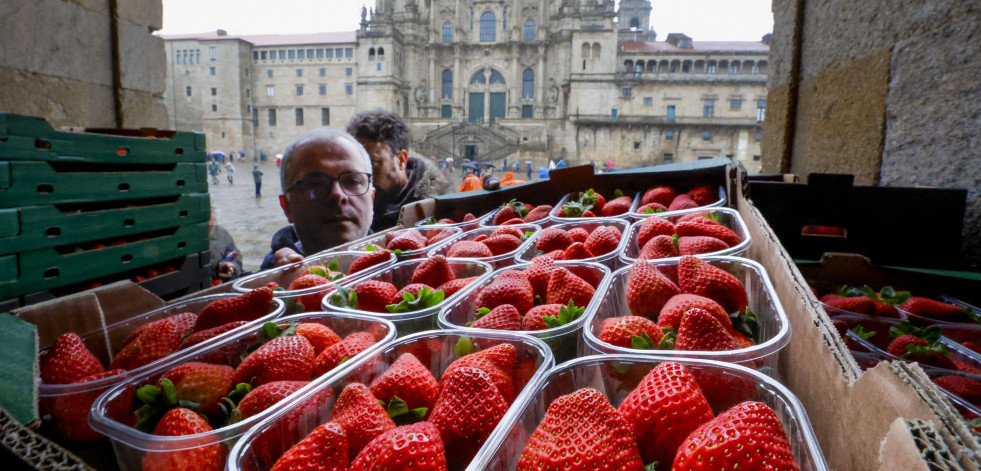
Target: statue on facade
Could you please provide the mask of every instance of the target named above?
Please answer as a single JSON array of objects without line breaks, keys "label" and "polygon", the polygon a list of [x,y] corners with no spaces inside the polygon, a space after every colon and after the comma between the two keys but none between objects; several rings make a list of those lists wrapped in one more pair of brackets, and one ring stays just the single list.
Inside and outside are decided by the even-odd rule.
[{"label": "statue on facade", "polygon": [[427,95],[424,87],[418,87],[415,89],[414,96],[415,100],[419,106],[424,105],[427,101]]},{"label": "statue on facade", "polygon": [[559,92],[560,92],[559,88],[553,79],[550,80],[549,92],[547,96],[547,104],[551,105],[555,105],[558,101]]}]

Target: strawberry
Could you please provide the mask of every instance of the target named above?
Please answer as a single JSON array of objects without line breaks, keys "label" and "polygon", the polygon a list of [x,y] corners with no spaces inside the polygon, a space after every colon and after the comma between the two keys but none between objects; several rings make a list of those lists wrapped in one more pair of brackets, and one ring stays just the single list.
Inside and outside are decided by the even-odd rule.
[{"label": "strawberry", "polygon": [[736,343],[739,349],[750,348],[756,345],[754,341],[739,331],[731,330],[730,333],[733,339]]},{"label": "strawberry", "polygon": [[516,357],[516,350],[513,345],[506,343],[501,343],[487,349],[465,355],[452,363],[444,371],[440,379],[441,385],[454,370],[467,366],[481,369],[490,376],[494,385],[509,405],[515,395],[513,378],[515,369]]},{"label": "strawberry", "polygon": [[150,363],[173,353],[179,348],[183,338],[191,333],[187,320],[192,317],[191,312],[149,323],[139,336],[120,350],[113,360],[110,369],[122,368],[127,370],[131,370]]},{"label": "strawberry", "polygon": [[652,203],[645,204],[639,207],[636,212],[639,214],[656,214],[661,212],[665,212],[668,210],[666,206],[661,204],[652,202]]},{"label": "strawberry", "polygon": [[948,375],[933,379],[934,383],[952,393],[962,398],[975,405],[981,404],[981,383],[973,379],[957,375]]},{"label": "strawberry", "polygon": [[965,347],[971,350],[976,352],[981,353],[981,345],[979,345],[973,342],[969,341],[966,341],[962,343]]},{"label": "strawberry", "polygon": [[474,321],[470,326],[474,328],[518,331],[522,330],[522,319],[521,315],[513,305],[507,304],[503,304],[495,307],[491,310]]},{"label": "strawberry", "polygon": [[435,287],[452,280],[456,277],[446,257],[442,255],[435,255],[416,266],[410,279],[411,284],[421,283],[431,287]]},{"label": "strawberry", "polygon": [[467,212],[464,216],[461,222],[467,222],[472,221],[476,219],[476,217],[474,214]]},{"label": "strawberry", "polygon": [[[106,390],[104,388],[87,391],[61,395],[54,400],[51,410],[52,422],[61,435],[67,440],[78,443],[94,441],[103,436],[88,425],[88,416],[96,399]],[[112,417],[122,417],[128,413],[133,394],[132,388],[127,388],[119,400],[109,403],[107,414]],[[120,369],[116,369],[93,374],[79,379],[78,383],[91,382],[125,373],[127,371]]]},{"label": "strawberry", "polygon": [[401,399],[409,410],[423,408],[422,415],[426,415],[426,410],[431,410],[439,394],[440,385],[430,371],[412,353],[404,353],[381,375],[375,378],[369,387],[374,397],[385,403],[391,403],[395,397]]},{"label": "strawberry", "polygon": [[680,210],[697,208],[699,205],[690,197],[686,194],[680,194],[674,198],[668,206],[668,211],[678,211]]},{"label": "strawberry", "polygon": [[447,256],[453,258],[480,258],[491,257],[495,254],[486,245],[479,241],[461,240],[452,244],[447,251]]},{"label": "strawberry", "polygon": [[564,250],[562,260],[581,260],[593,257],[593,255],[582,242],[575,242]]},{"label": "strawberry", "polygon": [[288,380],[284,381],[275,381],[263,384],[252,390],[245,395],[238,404],[237,409],[241,415],[241,419],[245,419],[256,415],[266,410],[270,407],[309,384],[309,381],[303,381]]},{"label": "strawberry", "polygon": [[892,355],[900,357],[908,353],[908,346],[912,345],[928,347],[930,343],[926,340],[920,338],[910,334],[902,335],[896,338],[888,345],[887,350]]},{"label": "strawberry", "polygon": [[524,222],[533,222],[541,220],[547,218],[553,209],[553,206],[549,205],[539,205],[530,211],[523,219]]},{"label": "strawberry", "polygon": [[271,339],[246,357],[236,369],[233,379],[234,383],[248,383],[254,388],[269,382],[289,380],[305,381],[310,379],[314,365],[314,348],[305,337],[298,335],[291,335],[287,334]]},{"label": "strawberry", "polygon": [[678,239],[678,247],[681,255],[692,255],[705,254],[725,250],[730,246],[717,238],[706,236],[685,236]]},{"label": "strawberry", "polygon": [[665,258],[675,257],[680,255],[679,247],[674,236],[662,235],[657,235],[646,243],[641,250],[638,256],[638,261],[643,260],[653,260]]},{"label": "strawberry", "polygon": [[370,279],[361,282],[354,286],[353,291],[355,297],[355,308],[359,310],[381,313],[387,313],[386,305],[390,304],[393,297],[397,294],[398,290],[395,286],[390,283],[383,281]]},{"label": "strawberry", "polygon": [[549,279],[556,266],[553,259],[546,256],[538,256],[533,258],[530,265],[524,272],[526,277],[533,287],[534,294],[543,298],[546,296]]},{"label": "strawberry", "polygon": [[[289,285],[288,290],[290,291],[307,289],[328,284],[327,278],[314,274],[306,274],[296,279]],[[297,301],[304,307],[305,312],[316,311],[320,311],[322,298],[328,293],[329,289],[325,289],[317,292],[297,297]]]},{"label": "strawberry", "polygon": [[594,211],[588,210],[587,210],[583,212],[581,217],[586,218],[593,218],[597,217],[595,213],[592,212]]},{"label": "strawberry", "polygon": [[856,297],[841,297],[837,299],[830,299],[824,303],[828,305],[828,306],[845,311],[862,314],[874,314],[876,309],[875,302],[870,298],[863,296],[858,296]]},{"label": "strawberry", "polygon": [[687,194],[700,206],[708,205],[718,201],[718,192],[707,186],[698,186],[688,191]]},{"label": "strawberry", "polygon": [[358,354],[369,348],[376,343],[376,339],[372,334],[365,332],[357,332],[348,335],[344,340],[325,349],[316,357],[313,367],[313,372],[314,376],[321,376],[331,371],[345,361],[349,360]]},{"label": "strawberry", "polygon": [[622,237],[622,234],[616,226],[602,226],[598,227],[591,232],[585,243],[586,247],[593,256],[598,256],[612,252],[618,248]]},{"label": "strawberry", "polygon": [[899,318],[900,314],[898,310],[895,305],[890,304],[884,301],[877,299],[873,299],[873,302],[875,305],[874,315],[882,317]]},{"label": "strawberry", "polygon": [[602,341],[612,345],[625,348],[646,349],[655,349],[664,336],[661,330],[653,321],[644,317],[634,316],[624,316],[604,319],[598,338]]},{"label": "strawberry", "polygon": [[213,338],[235,329],[244,325],[248,322],[244,321],[235,321],[216,327],[215,327],[194,333],[184,338],[177,350],[179,351]]},{"label": "strawberry", "polygon": [[682,351],[720,351],[737,350],[739,346],[725,327],[711,314],[703,309],[691,308],[685,313],[681,319],[675,344],[675,349]]},{"label": "strawberry", "polygon": [[628,308],[633,315],[654,319],[668,300],[672,297],[680,293],[679,288],[670,280],[657,270],[654,265],[643,261],[637,261],[629,271],[629,278],[625,292],[625,296]]},{"label": "strawberry", "polygon": [[501,226],[496,228],[491,232],[490,236],[491,238],[496,236],[503,235],[510,235],[515,237],[519,239],[524,236],[524,234],[521,229],[513,226]]},{"label": "strawberry", "polygon": [[679,285],[683,293],[699,295],[713,299],[729,312],[744,312],[748,303],[746,291],[742,283],[733,275],[693,256],[683,256],[678,265],[678,271]]},{"label": "strawberry", "polygon": [[933,319],[954,322],[964,320],[968,313],[967,310],[961,307],[928,298],[914,296],[909,298],[897,307],[900,309],[909,313]]},{"label": "strawberry", "polygon": [[669,220],[658,217],[647,217],[640,225],[637,230],[637,247],[644,247],[648,241],[659,235],[664,235],[671,236],[675,234],[675,226]]},{"label": "strawberry", "polygon": [[272,288],[262,287],[233,298],[224,298],[213,301],[199,313],[193,328],[195,332],[226,324],[235,321],[253,321],[269,313],[273,295]]},{"label": "strawberry", "polygon": [[397,304],[404,300],[404,294],[408,293],[415,297],[424,289],[431,291],[435,291],[431,286],[421,283],[412,283],[405,286],[395,294],[390,302],[392,304]]},{"label": "strawberry", "polygon": [[58,337],[53,344],[42,356],[40,360],[40,374],[43,384],[65,384],[77,382],[83,378],[105,372],[104,368],[97,358],[88,350],[80,336],[74,333],[65,333]]},{"label": "strawberry", "polygon": [[739,244],[742,240],[733,230],[720,224],[708,224],[700,223],[694,219],[676,224],[676,233],[680,236],[706,236],[715,238],[722,241],[731,247]]},{"label": "strawberry", "polygon": [[581,227],[577,227],[571,229],[567,232],[574,242],[578,242],[585,243],[588,238],[590,233],[585,229]]},{"label": "strawberry", "polygon": [[981,375],[981,369],[976,368],[976,367],[966,363],[957,360],[953,360],[954,365],[955,365],[957,370],[961,372]]},{"label": "strawberry", "polygon": [[627,396],[620,405],[618,411],[623,420],[629,425],[636,438],[641,456],[644,462],[652,462],[667,463],[672,462],[679,445],[697,428],[714,417],[710,406],[691,373],[680,364],[666,361],[655,366]]},{"label": "strawberry", "polygon": [[366,253],[352,262],[348,269],[348,276],[357,273],[370,267],[387,261],[391,259],[391,251],[384,249],[380,249]]},{"label": "strawberry", "polygon": [[765,462],[767,469],[782,470],[799,470],[790,444],[785,431],[775,412],[765,404],[758,402],[743,402],[722,413],[700,426],[687,437],[679,447],[671,468],[674,471],[701,470],[706,469],[711,462],[710,469],[759,469]]},{"label": "strawberry", "polygon": [[232,378],[235,372],[230,366],[196,362],[190,362],[178,365],[172,368],[159,378],[157,387],[162,387],[162,381],[167,380],[172,383],[175,397],[177,401],[186,401],[199,404],[195,412],[213,418],[218,417],[221,410],[219,406],[220,402],[233,388]]},{"label": "strawberry", "polygon": [[506,221],[517,218],[521,219],[521,217],[517,210],[513,205],[509,204],[504,204],[495,215],[493,219],[493,225],[500,225]]},{"label": "strawberry", "polygon": [[712,218],[710,213],[704,212],[699,212],[695,213],[689,213],[684,215],[677,218],[675,224],[686,222],[696,222],[703,225],[718,225],[719,223],[717,220]]},{"label": "strawberry", "polygon": [[568,304],[564,305],[560,304],[546,304],[534,307],[526,313],[522,321],[523,330],[541,330],[556,327],[570,323],[581,317],[585,309],[584,307],[577,307],[571,299]]},{"label": "strawberry", "polygon": [[307,323],[298,323],[296,326],[296,335],[306,338],[314,349],[314,356],[318,355],[325,349],[341,341],[340,337],[328,327],[322,324],[313,322]]},{"label": "strawberry", "polygon": [[454,231],[449,229],[445,229],[438,231],[429,231],[430,234],[428,234],[426,240],[425,245],[430,246],[457,234],[458,233]]},{"label": "strawberry", "polygon": [[425,238],[418,238],[408,234],[403,234],[397,236],[385,245],[388,250],[399,250],[403,253],[424,248],[426,244]]},{"label": "strawberry", "polygon": [[646,191],[641,200],[642,204],[656,203],[666,207],[672,202],[677,195],[676,191],[672,188],[667,186],[657,186],[659,187],[652,188]]},{"label": "strawberry", "polygon": [[506,270],[497,275],[491,283],[481,289],[476,298],[474,305],[478,309],[484,307],[491,309],[504,304],[509,304],[515,307],[520,314],[526,312],[534,306],[534,292],[532,286],[522,272]]},{"label": "strawberry", "polygon": [[440,385],[441,390],[432,411],[430,422],[438,429],[447,451],[447,462],[455,468],[467,466],[508,409],[508,403],[498,390],[489,374],[480,368],[469,366],[461,366],[442,376]]},{"label": "strawberry", "polygon": [[603,217],[613,217],[628,212],[632,204],[632,198],[628,196],[621,196],[609,201],[603,206],[600,212]]},{"label": "strawberry", "polygon": [[516,250],[521,244],[521,239],[512,235],[505,234],[491,237],[481,242],[486,245],[493,255],[502,255]]},{"label": "strawberry", "polygon": [[519,470],[548,470],[571,469],[581,470],[592,469],[641,471],[644,467],[631,428],[623,420],[617,411],[601,393],[593,389],[584,388],[558,398],[550,404],[544,417],[528,440],[517,464]]},{"label": "strawberry", "polygon": [[303,439],[292,447],[277,460],[272,467],[272,471],[293,471],[297,470],[314,471],[346,470],[348,463],[348,445],[347,434],[342,426],[334,422],[329,422],[316,428]]},{"label": "strawberry", "polygon": [[506,221],[501,224],[502,225],[511,225],[524,224],[525,222],[523,219],[519,218],[514,218]]},{"label": "strawberry", "polygon": [[546,292],[545,302],[548,304],[566,304],[571,301],[577,306],[587,306],[592,299],[596,289],[582,278],[574,274],[566,268],[557,266],[552,272]]},{"label": "strawberry", "polygon": [[574,242],[567,232],[558,228],[550,227],[539,232],[538,238],[536,244],[536,250],[547,253],[556,250],[564,250]]},{"label": "strawberry", "polygon": [[395,428],[395,424],[378,401],[372,394],[368,387],[360,383],[351,383],[345,387],[335,403],[329,420],[342,426],[348,437],[348,453],[349,459],[354,459],[368,443],[382,434]]},{"label": "strawberry", "polygon": [[910,361],[945,369],[957,370],[957,366],[948,357],[948,352],[946,348],[932,337],[928,340],[909,334],[905,334],[899,336],[893,340],[887,348],[889,353],[900,357]]},{"label": "strawberry", "polygon": [[713,300],[702,296],[687,294],[680,294],[670,298],[663,306],[657,318],[657,323],[660,328],[670,328],[675,330],[679,329],[682,318],[687,311],[691,309],[696,308],[706,311],[729,331],[732,331],[732,323],[730,317],[723,307]]},{"label": "strawberry", "polygon": [[398,427],[381,434],[371,441],[351,463],[348,469],[352,471],[387,470],[440,471],[447,471],[445,456],[446,452],[438,429],[430,422],[420,422],[414,424]]},{"label": "strawberry", "polygon": [[[176,451],[147,452],[142,461],[142,468],[146,471],[219,471],[224,469],[227,452],[224,444],[219,442]],[[213,431],[212,427],[200,416],[190,409],[184,408],[176,408],[167,412],[153,430],[153,435],[164,436],[179,436],[200,434]]]},{"label": "strawberry", "polygon": [[465,287],[471,282],[475,280],[478,277],[469,277],[467,278],[461,278],[448,281],[438,286],[436,290],[444,292],[444,297],[447,298],[451,296]]}]

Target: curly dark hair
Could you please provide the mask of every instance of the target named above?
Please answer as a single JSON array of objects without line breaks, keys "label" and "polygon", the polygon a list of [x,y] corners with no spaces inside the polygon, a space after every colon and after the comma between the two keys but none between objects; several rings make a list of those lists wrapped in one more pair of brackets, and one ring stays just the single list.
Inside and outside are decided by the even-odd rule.
[{"label": "curly dark hair", "polygon": [[357,139],[363,139],[387,144],[393,153],[403,150],[408,150],[409,142],[409,135],[407,125],[397,114],[384,110],[378,109],[359,113],[352,118],[347,127],[347,132]]}]

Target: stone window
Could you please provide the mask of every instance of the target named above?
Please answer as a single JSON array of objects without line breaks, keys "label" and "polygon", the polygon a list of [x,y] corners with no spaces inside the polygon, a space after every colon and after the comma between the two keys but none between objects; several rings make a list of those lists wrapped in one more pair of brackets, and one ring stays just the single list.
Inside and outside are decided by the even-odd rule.
[{"label": "stone window", "polygon": [[196,64],[200,64],[200,52],[199,50],[195,50],[195,56],[196,60],[195,62]]},{"label": "stone window", "polygon": [[217,96],[217,88],[212,87],[211,89],[210,87],[211,96]]},{"label": "stone window", "polygon": [[700,156],[696,159],[701,160],[710,160],[714,158],[714,156]]},{"label": "stone window", "polygon": [[652,107],[653,105],[653,97],[648,96],[643,98],[643,106],[648,107]]},{"label": "stone window", "polygon": [[192,88],[191,86],[187,86],[186,89],[186,96],[190,97],[191,95],[192,97]]},{"label": "stone window", "polygon": [[345,85],[345,94],[348,95],[353,95],[353,85],[352,83],[348,83],[346,84]]},{"label": "stone window", "polygon": [[321,77],[325,77],[326,75],[326,68],[319,68],[319,76]]},{"label": "stone window", "polygon": [[757,142],[761,142],[762,138],[762,132],[757,132],[755,135],[755,141]]},{"label": "stone window", "polygon": [[384,59],[385,53],[384,48],[380,47],[378,48],[377,59],[379,61],[383,61]]},{"label": "stone window", "polygon": [[630,98],[632,93],[632,89],[629,87],[625,87],[621,89],[621,97],[624,98]]},{"label": "stone window", "polygon": [[703,106],[703,117],[714,117],[714,109],[715,109],[714,105],[715,99],[705,99]]},{"label": "stone window", "polygon": [[532,19],[528,19],[524,25],[524,41],[535,41],[536,32],[535,21]]},{"label": "stone window", "polygon": [[209,70],[210,75],[214,76],[215,74],[216,76],[216,67],[210,67]]},{"label": "stone window", "polygon": [[327,86],[324,84],[320,84],[319,87],[319,95],[322,96],[326,96],[327,92]]},{"label": "stone window", "polygon": [[215,59],[216,61],[216,47],[212,46],[213,47],[209,47],[209,52],[210,60],[214,61]]},{"label": "stone window", "polygon": [[258,51],[253,51],[253,60],[256,61],[258,60],[259,55]]},{"label": "stone window", "polygon": [[276,126],[276,110],[272,108],[271,107],[268,111],[268,125],[272,127]]},{"label": "stone window", "polygon": [[757,123],[761,123],[764,121],[766,105],[766,99],[758,99],[757,102],[757,109],[756,113]]},{"label": "stone window", "polygon": [[307,49],[307,58],[309,59],[313,59],[314,57],[314,49]]},{"label": "stone window", "polygon": [[530,99],[534,98],[534,72],[532,68],[527,68],[523,71],[522,80],[523,85],[522,90],[522,99]]},{"label": "stone window", "polygon": [[641,146],[641,142],[639,141],[634,141],[633,144],[633,149],[636,150],[640,150]]},{"label": "stone window", "polygon": [[521,118],[526,119],[530,119],[534,118],[534,105],[522,105],[521,114]]},{"label": "stone window", "polygon": [[452,106],[450,105],[442,105],[441,108],[441,117],[444,118],[451,118],[452,116]]},{"label": "stone window", "polygon": [[480,17],[480,34],[479,39],[483,42],[489,42],[496,41],[496,17],[494,13],[490,11],[485,11]]},{"label": "stone window", "polygon": [[734,62],[730,64],[729,69],[730,74],[738,74],[740,71],[740,67],[738,62]]},{"label": "stone window", "polygon": [[499,72],[495,70],[491,70],[489,82],[491,84],[505,84],[504,77]]},{"label": "stone window", "polygon": [[453,39],[453,28],[452,23],[448,22],[444,22],[442,26],[442,43],[452,43]]},{"label": "stone window", "polygon": [[273,71],[272,69],[268,69],[267,72],[267,78],[272,78],[273,76]]},{"label": "stone window", "polygon": [[300,59],[305,59],[305,50],[303,49],[299,49],[297,52],[297,58]]},{"label": "stone window", "polygon": [[340,59],[343,58],[343,53],[344,49],[342,48],[335,48],[335,54],[336,58]]},{"label": "stone window", "polygon": [[742,98],[736,97],[732,98],[730,98],[730,109],[733,110],[740,110],[741,108]]},{"label": "stone window", "polygon": [[291,49],[289,50],[288,51],[288,59],[293,60],[296,58],[296,50]]},{"label": "stone window", "polygon": [[377,63],[376,64],[376,69],[377,71],[381,71],[381,63],[379,62]]},{"label": "stone window", "polygon": [[278,59],[281,60],[285,60],[286,58],[286,51],[281,49],[282,50],[278,50]]},{"label": "stone window", "polygon": [[443,69],[441,76],[442,83],[441,84],[441,99],[453,99],[453,75],[451,69]]},{"label": "stone window", "polygon": [[217,104],[213,104],[212,103],[211,108],[213,112],[217,112]]},{"label": "stone window", "polygon": [[250,97],[250,89],[245,89],[245,93],[246,97]]},{"label": "stone window", "polygon": [[297,126],[302,126],[304,123],[303,108],[295,108],[295,121]]},{"label": "stone window", "polygon": [[374,61],[375,59],[375,50],[374,48],[370,48],[368,52],[368,57],[369,61]]},{"label": "stone window", "polygon": [[264,61],[267,60],[267,51],[260,51],[260,60]]},{"label": "stone window", "polygon": [[675,138],[675,131],[673,130],[666,130],[665,133],[665,139],[668,140],[674,140]]},{"label": "stone window", "polygon": [[345,75],[348,76],[352,76],[353,74],[353,68],[351,67],[347,67],[345,70]]},{"label": "stone window", "polygon": [[320,48],[316,49],[316,58],[319,59],[323,59],[324,57],[324,50],[323,48]]},{"label": "stone window", "polygon": [[296,85],[296,95],[298,96],[302,96],[303,94],[303,85]]},{"label": "stone window", "polygon": [[663,156],[663,163],[666,164],[673,163],[673,154],[671,153],[664,153]]},{"label": "stone window", "polygon": [[325,57],[329,59],[333,58],[334,56],[334,49],[330,48],[327,48],[325,51]]},{"label": "stone window", "polygon": [[717,63],[713,62],[708,62],[706,72],[710,74],[714,74],[717,73]]},{"label": "stone window", "polygon": [[298,68],[297,70],[296,68],[296,77],[302,77],[303,75],[303,70]]},{"label": "stone window", "polygon": [[705,141],[711,141],[712,137],[712,135],[711,131],[704,131],[702,135],[702,140]]},{"label": "stone window", "polygon": [[347,58],[352,58],[354,54],[353,51],[353,47],[349,47],[344,49],[346,59]]},{"label": "stone window", "polygon": [[267,95],[268,97],[272,97],[275,96],[275,90],[273,86],[268,86],[267,89]]},{"label": "stone window", "polygon": [[470,82],[472,84],[486,84],[486,77],[484,72],[482,71],[478,71],[473,77]]},{"label": "stone window", "polygon": [[249,76],[249,70],[250,69],[246,68],[244,69],[243,70],[244,76],[247,77]]},{"label": "stone window", "polygon": [[323,107],[325,108],[321,108],[321,125],[324,126],[328,126],[330,123],[330,112],[329,108]]},{"label": "stone window", "polygon": [[753,161],[760,161],[761,159],[761,155],[754,155],[753,157]]}]

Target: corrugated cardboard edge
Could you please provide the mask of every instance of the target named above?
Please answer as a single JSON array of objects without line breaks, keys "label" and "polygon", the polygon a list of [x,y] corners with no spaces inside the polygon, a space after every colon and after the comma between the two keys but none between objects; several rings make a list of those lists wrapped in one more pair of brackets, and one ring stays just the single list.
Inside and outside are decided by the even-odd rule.
[{"label": "corrugated cardboard edge", "polygon": [[930,423],[915,419],[911,420],[897,418],[890,427],[879,451],[880,460],[878,469],[882,471],[891,470],[926,471],[941,470],[959,471],[965,469],[952,459],[950,449]]},{"label": "corrugated cardboard edge", "polygon": [[73,454],[38,434],[28,429],[18,422],[5,410],[0,407],[0,435],[4,447],[33,468],[47,471],[94,470],[83,461]]}]

